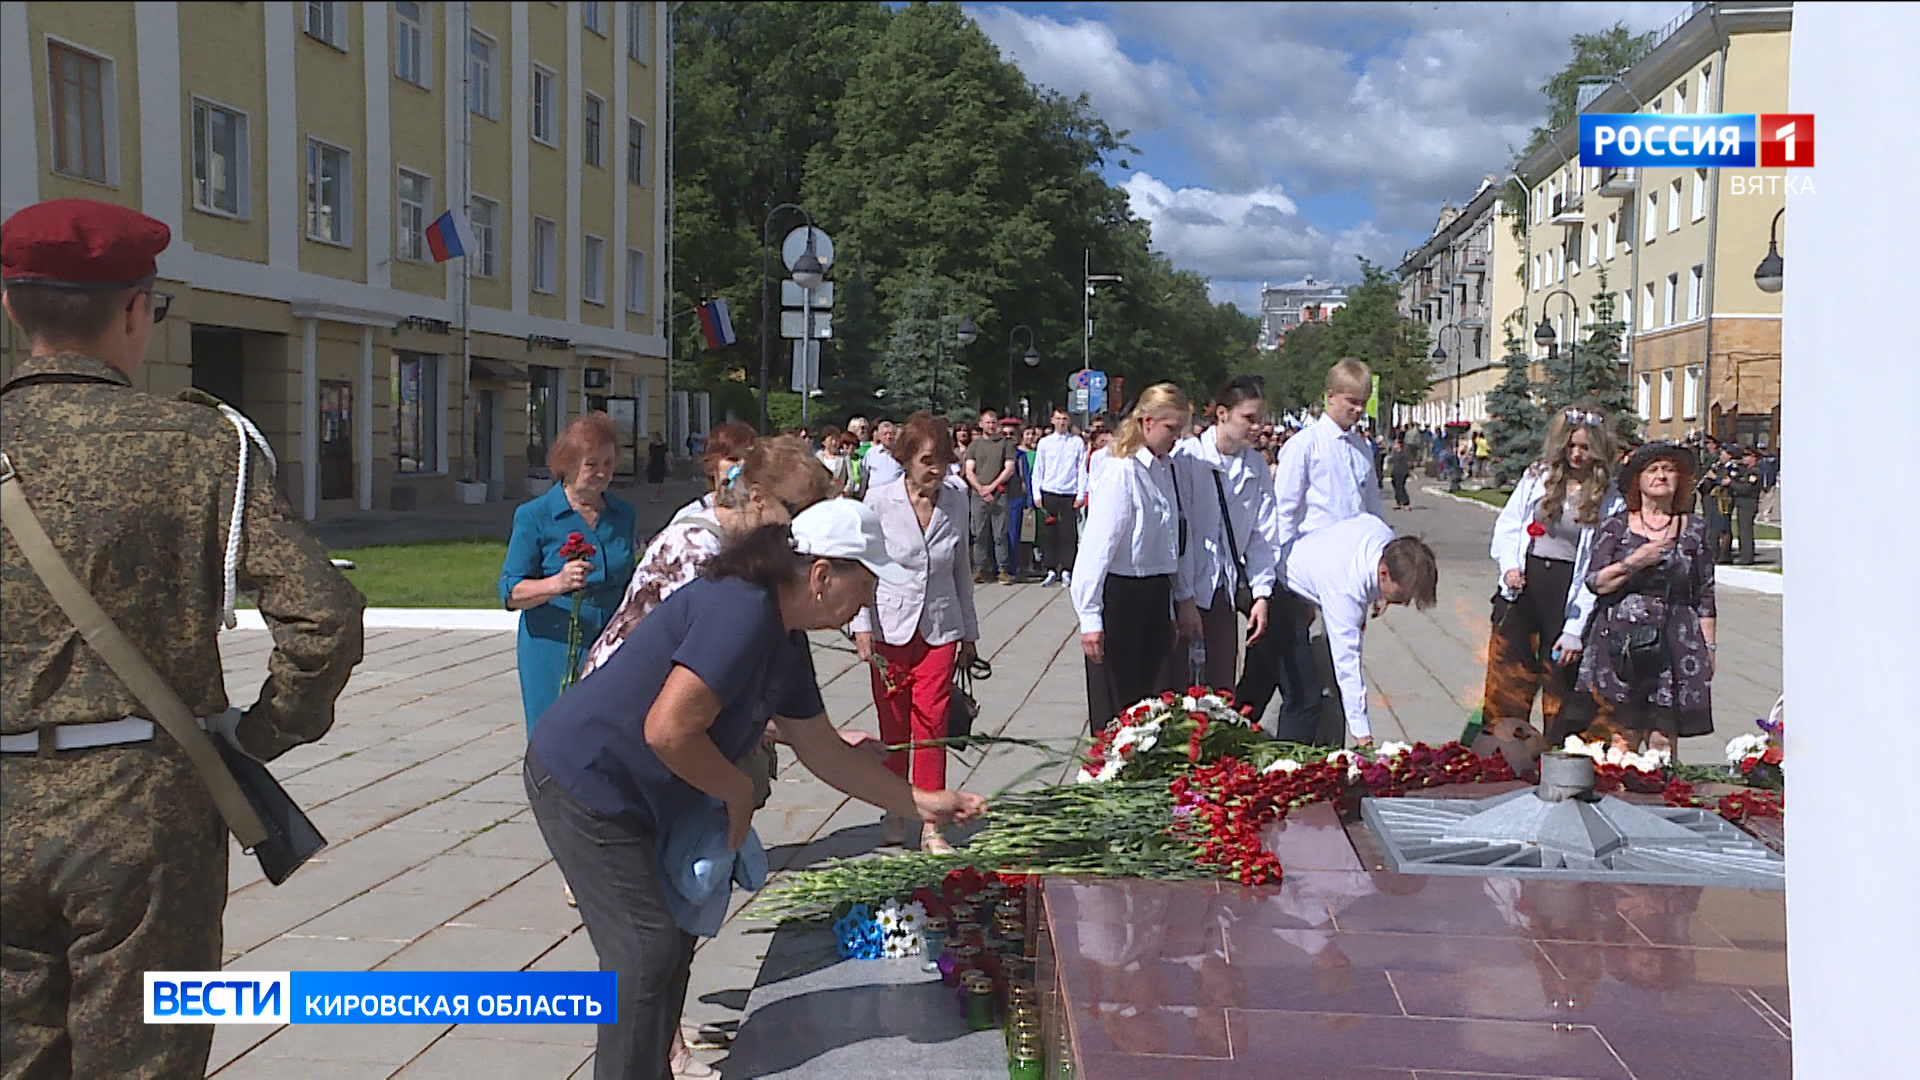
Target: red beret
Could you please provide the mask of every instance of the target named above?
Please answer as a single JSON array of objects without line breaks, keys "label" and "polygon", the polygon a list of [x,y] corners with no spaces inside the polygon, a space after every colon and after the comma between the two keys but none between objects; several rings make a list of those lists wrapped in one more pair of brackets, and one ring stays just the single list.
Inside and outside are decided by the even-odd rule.
[{"label": "red beret", "polygon": [[86,199],[62,199],[42,202],[19,211],[0,225],[0,276],[7,284],[38,284],[76,288],[111,288],[135,285],[156,275],[156,255],[168,246],[171,232],[164,223],[127,207]]}]

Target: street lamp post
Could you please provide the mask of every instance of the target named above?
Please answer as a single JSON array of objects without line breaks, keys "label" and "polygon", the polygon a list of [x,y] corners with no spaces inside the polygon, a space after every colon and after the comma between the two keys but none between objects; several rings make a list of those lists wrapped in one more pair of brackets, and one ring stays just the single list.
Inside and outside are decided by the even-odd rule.
[{"label": "street lamp post", "polygon": [[1095,292],[1095,284],[1106,282],[1119,283],[1123,281],[1122,275],[1109,274],[1093,275],[1090,270],[1090,248],[1083,248],[1083,327],[1084,331],[1083,348],[1083,371],[1091,369],[1090,349],[1093,331],[1090,304]]},{"label": "street lamp post", "polygon": [[1017,400],[1014,388],[1014,354],[1016,336],[1024,331],[1028,347],[1023,357],[1024,361],[1029,368],[1037,367],[1040,359],[1034,343],[1033,331],[1027,326],[1022,324],[1014,327],[1009,334],[1009,350],[1007,392],[1007,414],[1011,416],[1016,407]]},{"label": "street lamp post", "polygon": [[1567,289],[1559,288],[1551,291],[1543,297],[1543,316],[1533,335],[1535,342],[1547,350],[1549,360],[1557,357],[1556,334],[1544,312],[1544,307],[1556,295],[1565,296],[1572,308],[1573,318],[1573,340],[1570,344],[1567,360],[1568,366],[1568,406],[1572,406],[1578,395],[1575,366],[1578,330],[1580,321],[1579,306],[1576,298]]},{"label": "street lamp post", "polygon": [[1449,323],[1441,326],[1436,334],[1436,346],[1430,358],[1439,363],[1444,363],[1449,357],[1443,346],[1443,338],[1447,330],[1454,330],[1455,358],[1455,370],[1453,384],[1453,400],[1451,421],[1461,419],[1461,396],[1462,360],[1459,355],[1458,328]]},{"label": "street lamp post", "polygon": [[[940,368],[943,361],[942,336],[945,332],[945,304],[952,294],[942,297],[938,331],[935,340],[935,358],[929,402],[929,411],[936,417],[941,415],[938,399]],[[971,344],[977,339],[978,333],[970,309],[964,316],[956,331],[956,339],[961,348]]]},{"label": "street lamp post", "polygon": [[1756,268],[1755,275],[1756,286],[1764,292],[1776,294],[1782,291],[1784,283],[1784,262],[1778,251],[1777,240],[1778,227],[1786,210],[1783,206],[1775,215],[1770,226],[1769,249],[1766,255]]},{"label": "street lamp post", "polygon": [[[792,278],[803,290],[817,289],[824,279],[824,268],[814,251],[814,224],[810,214],[802,205],[794,203],[781,203],[770,209],[763,224],[762,273],[762,313],[759,403],[759,429],[764,435],[769,429],[769,388],[771,376],[770,277],[769,260],[771,223],[781,210],[794,210],[801,214],[808,228],[806,251],[794,263]],[[805,341],[802,356],[810,355],[811,341]],[[811,325],[804,329],[810,334]]]}]

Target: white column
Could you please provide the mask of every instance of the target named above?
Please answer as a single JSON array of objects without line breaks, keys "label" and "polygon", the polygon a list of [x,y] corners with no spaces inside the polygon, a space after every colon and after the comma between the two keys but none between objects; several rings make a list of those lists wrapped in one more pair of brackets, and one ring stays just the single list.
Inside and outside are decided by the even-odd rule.
[{"label": "white column", "polygon": [[298,404],[297,429],[301,458],[302,494],[302,514],[308,521],[317,518],[319,470],[317,401],[318,397],[317,319],[301,319],[301,364],[300,397]]},{"label": "white column", "polygon": [[614,2],[611,40],[614,78],[612,97],[603,135],[610,142],[608,162],[613,181],[613,228],[607,242],[609,258],[612,262],[608,306],[613,315],[612,325],[617,335],[627,329],[627,249],[632,246],[628,236],[628,209],[631,191],[626,173],[626,145],[629,110],[629,72],[631,62],[627,55],[626,44],[632,4]]},{"label": "white column", "polygon": [[139,112],[139,142],[141,158],[141,210],[168,225],[178,240],[182,224],[184,195],[183,126],[178,120],[184,105],[181,95],[178,5],[172,0],[134,4]]},{"label": "white column", "polygon": [[[1904,425],[1862,421],[1861,390],[1888,404],[1920,400],[1920,370],[1910,349],[1888,348],[1883,321],[1861,315],[1912,309],[1908,254],[1920,246],[1920,218],[1885,211],[1889,179],[1920,172],[1920,142],[1889,136],[1885,104],[1920,99],[1920,70],[1910,57],[1920,20],[1907,5],[1796,4],[1789,77],[1791,111],[1818,116],[1820,168],[1792,170],[1780,240],[1787,271],[1783,315],[1783,447],[1793,479],[1782,487],[1793,557],[1784,592],[1784,683],[1790,702],[1787,913],[1795,1075],[1868,1080],[1913,1075],[1909,1036],[1916,1016],[1910,976],[1920,965],[1920,944],[1910,929],[1920,920],[1919,880],[1905,846],[1920,832],[1920,813],[1903,766],[1916,712],[1908,673],[1920,641],[1913,617],[1913,590],[1901,539],[1920,531],[1920,512],[1911,499],[1885,499],[1885,478],[1862,463],[1910,459],[1911,439]],[[1848,357],[1843,376],[1832,367],[1834,357]]]},{"label": "white column", "polygon": [[562,151],[565,157],[566,205],[561,246],[565,254],[564,281],[566,318],[569,323],[578,324],[581,320],[582,248],[581,207],[582,156],[581,152],[583,97],[581,4],[576,0],[566,3],[566,60],[564,110],[566,121],[566,135]]},{"label": "white column", "polygon": [[[395,215],[393,202],[396,180],[391,153],[389,98],[391,82],[389,47],[389,3],[363,1],[363,35],[362,54],[365,95],[365,118],[366,188],[364,201],[367,230],[367,282],[374,288],[390,287]],[[430,206],[426,212],[433,217],[437,212]]]},{"label": "white column", "polygon": [[[40,158],[37,142],[37,124],[30,122],[0,124],[0,219],[40,200],[39,185]],[[26,0],[5,0],[0,6],[0,100],[11,102],[33,102],[33,51]]]},{"label": "white column", "polygon": [[362,510],[373,510],[373,434],[375,329],[371,326],[361,326],[360,357],[354,411],[354,450],[358,472],[356,490],[358,507]]},{"label": "white column", "polygon": [[[648,312],[646,333],[658,336],[660,356],[668,357],[672,351],[666,340],[668,321],[673,312],[674,298],[668,290],[668,207],[672,181],[668,167],[668,149],[669,55],[672,45],[672,3],[653,3],[654,25],[648,40],[649,66],[654,78],[654,109],[648,120],[649,151],[653,158],[647,191],[653,216],[653,242],[646,256]],[[666,382],[669,387],[673,384],[669,374]]]},{"label": "white column", "polygon": [[512,243],[508,256],[513,311],[524,316],[529,310],[530,272],[531,258],[530,128],[531,66],[529,16],[527,3],[511,4],[510,70],[500,75],[510,109],[510,132]]},{"label": "white column", "polygon": [[299,246],[304,229],[303,217],[304,147],[298,128],[295,48],[299,31],[295,22],[297,5],[274,3],[264,5],[267,118],[268,189],[267,210],[269,262],[274,267],[298,268]]}]

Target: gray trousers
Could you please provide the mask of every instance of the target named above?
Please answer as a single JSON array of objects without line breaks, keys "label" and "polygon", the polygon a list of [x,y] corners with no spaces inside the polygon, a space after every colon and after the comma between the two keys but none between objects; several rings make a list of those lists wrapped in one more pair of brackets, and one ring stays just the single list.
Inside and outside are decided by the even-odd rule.
[{"label": "gray trousers", "polygon": [[997,566],[999,573],[1013,574],[1015,568],[1011,556],[1009,538],[1010,500],[1005,492],[999,493],[991,503],[980,501],[978,494],[970,491],[968,496],[973,505],[973,549],[975,569],[977,573],[992,573]]},{"label": "gray trousers", "polygon": [[556,782],[530,749],[522,768],[526,789],[540,831],[576,898],[580,915],[599,959],[600,970],[618,973],[617,1022],[598,1025],[594,1080],[671,1080],[669,1055],[687,991],[695,937],[678,929],[663,895],[654,834],[631,822],[606,819],[578,802]]}]

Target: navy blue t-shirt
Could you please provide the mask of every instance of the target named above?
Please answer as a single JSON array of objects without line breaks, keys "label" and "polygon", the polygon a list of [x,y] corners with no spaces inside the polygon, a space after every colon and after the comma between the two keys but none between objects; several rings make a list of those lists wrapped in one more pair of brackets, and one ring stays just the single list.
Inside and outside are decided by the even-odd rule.
[{"label": "navy blue t-shirt", "polygon": [[605,817],[634,819],[650,830],[690,809],[706,805],[706,795],[673,774],[645,740],[644,722],[674,665],[685,666],[721,698],[722,706],[708,733],[725,758],[737,762],[756,746],[772,716],[807,719],[825,712],[805,633],[785,631],[774,594],[743,579],[701,580],[683,586],[637,624],[621,648],[598,669],[566,691],[542,716],[532,732],[532,748],[554,779],[579,802]]}]

